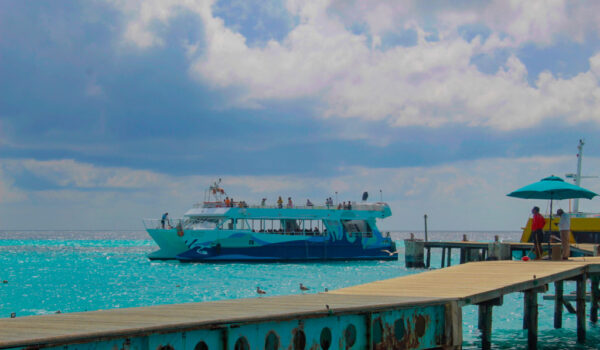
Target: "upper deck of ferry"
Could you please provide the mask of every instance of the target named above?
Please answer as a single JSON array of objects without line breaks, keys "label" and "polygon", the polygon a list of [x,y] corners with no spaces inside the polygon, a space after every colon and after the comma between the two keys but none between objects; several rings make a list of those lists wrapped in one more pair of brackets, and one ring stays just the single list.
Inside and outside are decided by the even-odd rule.
[{"label": "upper deck of ferry", "polygon": [[304,218],[337,220],[335,219],[364,219],[385,218],[391,216],[391,210],[388,204],[383,202],[370,203],[364,202],[352,202],[350,208],[339,205],[251,205],[234,203],[234,205],[226,206],[224,202],[207,202],[197,203],[183,215],[186,217],[231,217],[250,218],[259,219],[263,218],[268,219],[278,218],[285,219],[297,219]]}]

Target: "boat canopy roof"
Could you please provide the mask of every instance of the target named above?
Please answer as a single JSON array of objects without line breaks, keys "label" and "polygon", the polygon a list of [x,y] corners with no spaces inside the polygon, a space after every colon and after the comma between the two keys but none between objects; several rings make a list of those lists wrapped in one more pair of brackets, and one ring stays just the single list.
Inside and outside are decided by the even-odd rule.
[{"label": "boat canopy roof", "polygon": [[383,202],[373,203],[362,203],[352,203],[352,209],[339,209],[333,207],[329,208],[325,206],[295,206],[291,208],[287,208],[251,206],[245,208],[233,207],[217,207],[195,206],[183,214],[187,217],[221,217],[255,219],[304,219],[321,220],[325,219],[332,220],[366,220],[374,218],[385,218],[391,215],[391,211],[388,204]]}]

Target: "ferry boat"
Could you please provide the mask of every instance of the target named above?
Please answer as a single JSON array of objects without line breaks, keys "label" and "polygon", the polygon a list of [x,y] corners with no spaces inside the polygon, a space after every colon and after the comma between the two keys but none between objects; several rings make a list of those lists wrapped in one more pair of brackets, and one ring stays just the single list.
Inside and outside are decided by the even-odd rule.
[{"label": "ferry boat", "polygon": [[303,206],[285,204],[269,205],[248,205],[244,202],[228,202],[228,198],[223,200],[224,191],[217,182],[209,188],[208,199],[201,203],[196,204],[186,212],[183,219],[168,220],[144,219],[146,230],[159,246],[159,250],[147,255],[151,259],[175,259],[187,262],[254,261],[308,261],[331,260],[398,260],[395,244],[388,234],[383,235],[376,225],[376,219],[383,219],[391,215],[391,211],[387,203],[352,202],[349,206],[334,205],[332,201],[325,205],[316,206],[311,203]]},{"label": "ferry boat", "polygon": [[[600,244],[600,213],[587,213],[579,211],[579,199],[573,199],[573,210],[568,209],[571,223],[571,230],[570,241],[572,244],[581,243],[587,243]],[[575,185],[580,186],[581,178],[590,178],[598,176],[581,176],[581,168],[583,153],[584,140],[579,140],[577,159],[578,157],[577,168],[577,173],[573,174],[566,174],[566,177],[574,180]],[[551,224],[547,215],[546,217],[546,224],[544,228],[546,242],[550,233],[559,237],[558,227],[559,219],[553,215]],[[532,242],[533,238],[531,234],[531,230],[532,218],[530,217],[522,231],[521,242]]]}]

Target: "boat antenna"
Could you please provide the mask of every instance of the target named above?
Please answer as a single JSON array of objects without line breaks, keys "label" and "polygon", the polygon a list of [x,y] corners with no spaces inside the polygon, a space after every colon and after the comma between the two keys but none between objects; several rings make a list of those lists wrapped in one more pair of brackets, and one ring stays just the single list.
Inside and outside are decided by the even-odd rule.
[{"label": "boat antenna", "polygon": [[[584,139],[580,139],[578,144],[577,163],[577,170],[576,174],[571,173],[564,175],[568,178],[573,179],[576,186],[580,186],[582,178],[598,178],[598,176],[582,176],[581,173],[583,153],[583,147],[585,143]],[[573,210],[575,213],[579,212],[579,199],[574,199],[574,203]]]}]

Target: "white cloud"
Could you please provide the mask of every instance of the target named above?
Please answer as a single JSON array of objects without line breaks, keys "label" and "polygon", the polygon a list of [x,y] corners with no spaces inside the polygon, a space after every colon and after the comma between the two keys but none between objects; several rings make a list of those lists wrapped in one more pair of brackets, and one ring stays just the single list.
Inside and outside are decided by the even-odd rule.
[{"label": "white cloud", "polygon": [[[322,101],[320,112],[322,116],[384,121],[393,126],[422,125],[436,127],[451,123],[508,130],[532,127],[548,119],[561,118],[572,124],[587,121],[600,122],[598,111],[600,107],[597,58],[592,58],[590,71],[569,79],[560,79],[544,73],[537,77],[537,86],[529,86],[527,68],[513,55],[497,73],[492,75],[482,73],[470,63],[473,56],[482,53],[492,53],[499,48],[513,48],[529,42],[540,45],[549,45],[557,36],[572,35],[576,40],[591,30],[597,30],[597,25],[581,7],[565,0],[493,1],[487,5],[476,2],[456,9],[444,7],[425,8],[417,2],[378,2],[374,4],[362,2],[287,1],[287,9],[301,20],[281,42],[271,40],[263,47],[249,47],[244,36],[227,27],[222,19],[212,15],[212,1],[171,0],[146,2],[116,2],[130,20],[124,38],[143,48],[161,44],[162,40],[158,32],[153,30],[157,23],[167,24],[180,11],[188,11],[202,18],[204,38],[201,52],[198,43],[185,43],[189,54],[191,74],[218,89],[233,88],[240,92],[233,104],[256,108],[260,107],[262,102],[275,99],[316,98]],[[414,28],[419,34],[418,46],[397,47],[383,51],[376,48],[384,32]],[[468,42],[458,35],[457,28],[462,25],[483,22],[494,31],[484,43],[479,38]],[[370,44],[368,35],[355,34],[347,29],[348,23],[335,12],[351,17],[351,21],[367,23],[373,38]],[[427,43],[424,23],[426,19],[438,26],[441,41]],[[579,16],[586,23],[577,25],[578,30],[567,30],[578,20]]]},{"label": "white cloud", "polygon": [[[296,203],[303,203],[309,197],[313,203],[323,203],[325,198],[338,196],[339,201],[360,200],[363,191],[369,191],[371,201],[378,201],[382,189],[383,200],[390,203],[393,213],[392,217],[383,221],[381,225],[384,229],[412,230],[421,228],[423,214],[429,214],[431,230],[518,230],[526,220],[531,206],[547,207],[547,201],[522,200],[506,197],[507,193],[552,174],[562,176],[575,168],[576,157],[551,157],[498,158],[456,162],[432,167],[380,168],[351,167],[338,170],[341,175],[331,178],[295,176],[223,176],[223,185],[229,196],[257,204],[265,196],[270,204],[279,196],[291,196]],[[140,218],[156,216],[167,210],[174,217],[181,215],[194,203],[204,200],[204,191],[215,179],[209,176],[171,176],[144,170],[94,166],[69,160],[43,161],[4,159],[0,175],[0,222],[3,227],[38,228],[140,228]],[[22,168],[32,172],[38,177],[68,184],[81,185],[49,190],[28,190],[15,188],[12,181]],[[584,167],[587,175],[600,174],[600,157],[586,157]],[[586,211],[600,212],[600,199],[581,201],[581,208]],[[587,179],[582,185],[596,192],[600,192],[600,181]],[[555,203],[555,207],[569,208],[568,200]]]},{"label": "white cloud", "polygon": [[14,187],[14,180],[10,177],[5,175],[4,171],[0,168],[0,204],[15,203],[26,199],[26,194],[22,191]]}]

